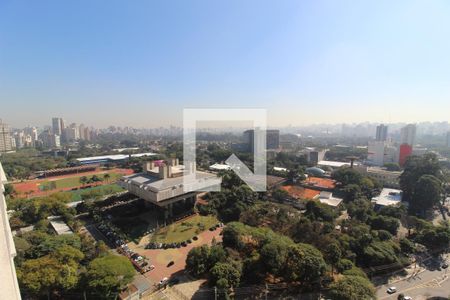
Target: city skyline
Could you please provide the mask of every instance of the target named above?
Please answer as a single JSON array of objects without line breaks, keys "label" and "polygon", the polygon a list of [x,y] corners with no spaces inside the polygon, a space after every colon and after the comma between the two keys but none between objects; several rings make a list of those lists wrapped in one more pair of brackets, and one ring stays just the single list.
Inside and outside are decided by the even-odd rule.
[{"label": "city skyline", "polygon": [[260,1],[216,3],[197,1],[188,3],[178,2],[180,9],[176,11],[161,3],[136,2],[128,5],[112,2],[107,5],[96,3],[68,4],[55,1],[41,1],[37,3],[0,3],[0,32],[2,47],[0,66],[0,96],[3,110],[8,112],[8,123],[15,127],[23,127],[30,124],[45,125],[52,116],[58,115],[97,127],[108,127],[113,121],[118,126],[149,127],[181,125],[182,108],[268,108],[268,123],[273,126],[302,125],[318,123],[393,122],[449,121],[450,101],[450,62],[447,58],[450,42],[444,38],[450,34],[449,4],[443,1],[427,3],[417,1],[379,2],[375,5],[349,2],[304,3],[293,1],[274,3]]}]

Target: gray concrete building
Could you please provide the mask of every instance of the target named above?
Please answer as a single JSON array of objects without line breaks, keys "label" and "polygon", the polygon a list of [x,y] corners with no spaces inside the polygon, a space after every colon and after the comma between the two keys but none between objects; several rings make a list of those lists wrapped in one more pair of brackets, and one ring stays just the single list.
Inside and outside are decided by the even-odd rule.
[{"label": "gray concrete building", "polygon": [[195,203],[197,193],[201,190],[210,187],[216,187],[220,186],[221,180],[216,174],[205,172],[195,171],[195,178],[187,177],[187,183],[184,177],[190,174],[184,165],[180,165],[177,159],[172,159],[167,162],[156,161],[146,162],[144,165],[144,172],[122,177],[118,182],[119,185],[140,198],[145,200],[148,205],[153,205],[162,208],[165,213],[165,217],[168,218],[187,210],[191,209]]}]

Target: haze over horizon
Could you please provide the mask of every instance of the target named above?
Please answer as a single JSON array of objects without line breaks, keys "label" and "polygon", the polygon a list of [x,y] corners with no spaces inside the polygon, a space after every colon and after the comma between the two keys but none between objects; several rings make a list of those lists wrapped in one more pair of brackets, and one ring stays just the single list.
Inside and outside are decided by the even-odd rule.
[{"label": "haze over horizon", "polygon": [[101,2],[79,1],[71,3],[55,1],[23,2],[1,1],[0,9],[0,119],[14,127],[50,124],[51,117],[64,117],[67,121],[102,127],[111,125],[140,127],[181,126],[183,108],[267,108],[269,126],[293,126],[322,123],[450,121],[450,39],[450,3],[445,1],[379,1],[372,3],[317,1],[307,3],[296,1],[271,2],[267,1],[229,1],[222,3],[203,1],[176,1],[171,4],[139,1],[133,3],[116,1]]}]

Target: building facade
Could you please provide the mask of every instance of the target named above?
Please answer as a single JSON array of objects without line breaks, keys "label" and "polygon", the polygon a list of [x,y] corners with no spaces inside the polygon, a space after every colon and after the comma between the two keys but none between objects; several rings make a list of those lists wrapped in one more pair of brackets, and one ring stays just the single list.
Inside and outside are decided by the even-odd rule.
[{"label": "building facade", "polygon": [[355,169],[359,171],[363,174],[368,176],[374,179],[387,188],[399,188],[400,175],[403,173],[400,171],[389,171],[384,168],[376,167],[361,166],[357,166]]},{"label": "building facade", "polygon": [[212,187],[220,187],[221,179],[215,174],[205,172],[195,171],[195,178],[190,178],[186,184],[184,176],[188,176],[188,172],[183,165],[178,165],[178,159],[172,159],[168,162],[151,161],[144,164],[144,172],[122,177],[117,183],[131,193],[146,201],[147,205],[152,205],[163,209],[165,214],[165,218],[169,218],[177,214],[177,212],[184,212],[192,208],[196,200],[197,191],[203,188]]},{"label": "building facade", "polygon": [[409,145],[413,147],[415,142],[416,134],[416,125],[414,124],[409,124],[402,128],[401,127],[400,136],[400,144],[405,144]]},{"label": "building facade", "polygon": [[55,118],[52,118],[52,130],[54,134],[61,136],[63,133],[64,127],[62,119],[57,117],[53,117]]},{"label": "building facade", "polygon": [[370,164],[378,166],[383,166],[384,164],[385,145],[385,141],[370,141],[368,145],[368,154],[367,159],[369,160]]},{"label": "building facade", "polygon": [[10,299],[12,300],[21,299],[21,297],[16,274],[14,262],[14,258],[16,255],[15,245],[13,240],[8,218],[6,204],[4,194],[4,185],[6,182],[6,177],[0,162],[0,264],[1,268],[0,275],[0,299]]},{"label": "building facade", "polygon": [[412,155],[413,150],[412,145],[406,144],[407,143],[400,145],[399,158],[399,165],[403,167],[407,159],[410,155]]},{"label": "building facade", "polygon": [[12,138],[10,129],[8,125],[3,123],[2,122],[0,119],[0,152],[5,152],[10,151],[13,149],[12,142]]},{"label": "building facade", "polygon": [[388,130],[388,126],[383,125],[385,124],[381,124],[376,127],[376,140],[379,141],[386,141],[387,139]]}]

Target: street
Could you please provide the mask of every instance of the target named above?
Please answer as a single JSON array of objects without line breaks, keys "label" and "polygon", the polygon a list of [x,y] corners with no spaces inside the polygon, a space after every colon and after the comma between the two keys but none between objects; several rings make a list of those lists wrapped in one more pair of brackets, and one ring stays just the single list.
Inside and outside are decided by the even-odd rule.
[{"label": "street", "polygon": [[[450,274],[449,269],[435,270],[426,270],[414,276],[409,276],[395,283],[387,284],[377,287],[377,299],[383,299],[396,300],[399,294],[402,293],[406,296],[411,296],[414,300],[425,299],[432,297],[445,297],[446,300],[450,295]],[[398,291],[390,296],[386,291],[391,286],[395,286]]]}]

